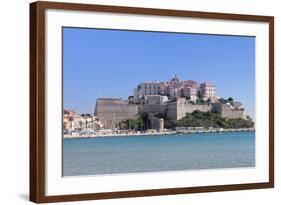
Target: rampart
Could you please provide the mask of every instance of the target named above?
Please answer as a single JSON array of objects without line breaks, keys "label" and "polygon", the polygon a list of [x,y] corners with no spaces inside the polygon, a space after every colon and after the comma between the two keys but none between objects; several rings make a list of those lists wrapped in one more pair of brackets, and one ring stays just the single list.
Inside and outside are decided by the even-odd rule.
[{"label": "rampart", "polygon": [[151,129],[156,129],[158,133],[159,132],[163,132],[164,128],[164,120],[163,118],[159,118],[154,117],[150,118],[150,123]]},{"label": "rampart", "polygon": [[245,119],[245,116],[244,109],[235,109],[231,108],[231,106],[226,104],[214,103],[213,106],[214,111],[218,112],[222,117],[227,118],[240,118]]},{"label": "rampart", "polygon": [[101,98],[97,100],[96,105],[95,114],[106,129],[111,129],[115,128],[118,123],[124,120],[129,119],[136,119],[140,113],[145,113],[143,112],[152,113],[158,113],[163,115],[172,120],[177,120],[181,119],[186,116],[186,113],[191,113],[196,110],[200,111],[205,112],[213,110],[218,112],[222,117],[231,118],[244,118],[244,109],[233,109],[229,106],[225,104],[216,103],[211,105],[197,105],[187,104],[181,101],[176,101],[165,104],[129,104],[128,100],[124,100],[112,98]]},{"label": "rampart", "polygon": [[212,106],[210,105],[198,105],[184,104],[179,102],[178,104],[177,102],[177,113],[176,120],[182,119],[182,118],[186,116],[186,113],[191,113],[196,110],[202,111],[203,112],[207,112],[212,110]]},{"label": "rampart", "polygon": [[164,115],[166,114],[168,109],[168,105],[166,104],[140,104],[139,103],[138,108],[139,113],[147,112],[148,113],[160,113]]},{"label": "rampart", "polygon": [[137,105],[133,104],[128,104],[128,101],[126,100],[117,99],[113,98],[98,98],[96,102],[95,114],[106,129],[111,129],[115,128],[118,123],[124,120],[129,119],[136,119],[138,114],[138,109]]}]

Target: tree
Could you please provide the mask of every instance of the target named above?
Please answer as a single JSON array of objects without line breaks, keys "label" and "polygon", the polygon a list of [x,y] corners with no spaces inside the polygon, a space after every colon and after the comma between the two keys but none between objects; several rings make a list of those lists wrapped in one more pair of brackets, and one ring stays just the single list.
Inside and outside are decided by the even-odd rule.
[{"label": "tree", "polygon": [[158,113],[153,113],[153,116],[157,118],[161,118],[166,119],[167,118],[166,114]]},{"label": "tree", "polygon": [[127,129],[142,130],[142,129],[144,126],[144,124],[142,120],[140,119],[128,119],[126,120],[125,120],[121,122],[118,123],[119,130],[120,129]]},{"label": "tree", "polygon": [[235,100],[231,97],[229,97],[228,100],[229,102],[233,102]]},{"label": "tree", "polygon": [[248,115],[246,115],[246,119],[250,121],[253,121],[251,117]]},{"label": "tree", "polygon": [[251,121],[247,119],[237,118],[238,119],[233,119],[221,117],[218,113],[210,112],[211,111],[206,112],[198,111],[200,110],[196,110],[191,113],[187,113],[185,117],[175,122],[175,126],[184,127],[206,127],[204,128],[213,127],[217,127],[229,129],[230,128],[250,128],[254,126],[254,122]]},{"label": "tree", "polygon": [[149,114],[147,112],[143,112],[142,114],[141,112],[140,119],[142,119],[142,122],[143,120],[145,130],[148,129],[149,129]]},{"label": "tree", "polygon": [[203,105],[207,104],[206,103],[206,102],[203,98],[199,98],[196,100],[196,104]]},{"label": "tree", "polygon": [[224,104],[228,101],[223,98],[220,98],[218,101],[223,104]]},{"label": "tree", "polygon": [[164,128],[169,129],[174,129],[176,126],[176,121],[167,119],[165,119],[164,122]]}]

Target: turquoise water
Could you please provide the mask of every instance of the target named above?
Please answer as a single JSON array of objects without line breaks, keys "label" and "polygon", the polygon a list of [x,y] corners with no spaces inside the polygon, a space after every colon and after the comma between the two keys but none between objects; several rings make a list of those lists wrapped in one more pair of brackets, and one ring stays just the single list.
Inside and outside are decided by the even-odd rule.
[{"label": "turquoise water", "polygon": [[63,139],[63,175],[67,176],[104,174],[125,173],[150,172],[165,171],[188,170],[209,169],[228,168],[251,167],[255,167],[255,132],[231,132],[227,133],[211,133],[193,134],[173,135],[151,136],[137,136],[115,137],[94,138],[72,139]]}]

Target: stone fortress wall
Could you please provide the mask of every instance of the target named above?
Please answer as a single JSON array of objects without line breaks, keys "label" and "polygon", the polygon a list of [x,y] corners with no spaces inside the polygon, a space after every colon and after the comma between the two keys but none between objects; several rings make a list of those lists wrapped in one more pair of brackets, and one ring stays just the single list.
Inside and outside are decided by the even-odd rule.
[{"label": "stone fortress wall", "polygon": [[168,108],[168,104],[141,104],[137,105],[138,107],[138,112],[141,113],[145,112],[150,113],[159,113],[163,114],[167,113]]},{"label": "stone fortress wall", "polygon": [[206,105],[196,105],[186,104],[179,101],[175,101],[177,102],[171,102],[168,106],[167,113],[167,117],[172,120],[177,120],[181,119],[186,116],[186,113],[191,113],[196,110],[198,110],[204,112],[210,111],[212,110],[212,106]]},{"label": "stone fortress wall", "polygon": [[198,105],[184,104],[179,102],[178,104],[177,102],[177,115],[175,120],[177,120],[181,119],[186,116],[186,113],[191,113],[196,110],[203,111],[201,112],[206,112],[211,111],[213,107],[210,105]]},{"label": "stone fortress wall", "polygon": [[164,119],[162,118],[158,118],[152,117],[151,119],[150,117],[151,127],[155,129],[156,129],[157,132],[163,132],[164,128]]},{"label": "stone fortress wall", "polygon": [[138,110],[138,106],[134,104],[130,104],[129,105],[128,100],[123,100],[116,98],[98,98],[96,102],[95,114],[106,129],[111,129],[115,128],[115,125],[120,122],[127,119],[136,119],[138,116],[139,111]]},{"label": "stone fortress wall", "polygon": [[101,98],[97,100],[96,105],[95,114],[99,119],[106,129],[114,129],[115,125],[124,120],[129,119],[137,119],[138,115],[144,112],[155,113],[159,113],[165,115],[172,120],[178,120],[185,117],[186,113],[191,113],[196,110],[200,111],[205,112],[213,110],[218,112],[222,117],[231,118],[244,118],[244,109],[232,109],[228,106],[223,104],[217,103],[210,105],[197,105],[187,104],[181,101],[175,101],[167,103],[161,104],[129,104],[129,100],[124,100],[113,98]]},{"label": "stone fortress wall", "polygon": [[213,110],[217,111],[222,117],[229,118],[240,118],[245,119],[245,114],[244,109],[235,109],[231,108],[231,106],[226,104],[216,103],[214,103],[213,106]]}]

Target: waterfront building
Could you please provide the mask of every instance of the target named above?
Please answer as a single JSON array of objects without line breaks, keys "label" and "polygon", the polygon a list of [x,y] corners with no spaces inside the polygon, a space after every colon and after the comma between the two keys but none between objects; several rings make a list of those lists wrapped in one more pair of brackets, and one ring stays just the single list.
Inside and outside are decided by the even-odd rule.
[{"label": "waterfront building", "polygon": [[89,114],[83,114],[79,115],[79,114],[71,110],[64,110],[63,123],[64,130],[72,131],[83,130],[91,130],[93,131],[101,129],[103,126],[102,124],[96,116]]},{"label": "waterfront building", "polygon": [[94,130],[92,131],[98,130],[102,128],[102,125],[98,118],[96,116],[89,114],[81,114],[80,116],[80,120],[82,123],[80,125],[80,129],[83,130]]},{"label": "waterfront building", "polygon": [[74,111],[69,109],[65,109],[63,112],[64,118],[68,118],[80,116]]},{"label": "waterfront building", "polygon": [[69,109],[65,109],[63,112],[63,126],[65,130],[73,130],[75,127],[75,121],[74,119],[80,116],[74,111]]}]

